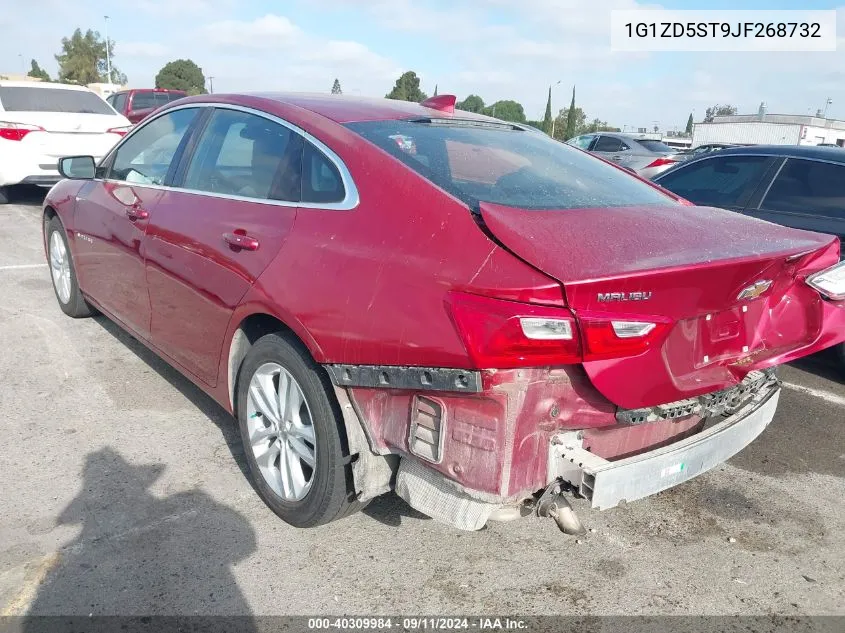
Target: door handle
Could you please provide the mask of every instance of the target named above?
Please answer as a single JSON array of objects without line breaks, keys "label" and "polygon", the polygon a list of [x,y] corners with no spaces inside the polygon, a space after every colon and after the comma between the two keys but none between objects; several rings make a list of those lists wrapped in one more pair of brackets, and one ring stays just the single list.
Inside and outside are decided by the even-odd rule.
[{"label": "door handle", "polygon": [[233,247],[253,251],[257,250],[259,246],[259,241],[256,239],[247,235],[245,231],[238,229],[232,232],[223,233],[223,240]]},{"label": "door handle", "polygon": [[611,160],[616,161],[620,161],[622,160],[622,156],[618,155],[613,155],[615,156],[611,156]]},{"label": "door handle", "polygon": [[145,220],[149,218],[150,213],[146,210],[136,206],[125,208],[126,216],[132,221],[141,220]]}]

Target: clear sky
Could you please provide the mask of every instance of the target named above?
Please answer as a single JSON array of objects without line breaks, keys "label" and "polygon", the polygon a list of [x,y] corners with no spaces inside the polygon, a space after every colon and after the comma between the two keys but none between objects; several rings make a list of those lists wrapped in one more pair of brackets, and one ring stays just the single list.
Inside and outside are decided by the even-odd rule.
[{"label": "clear sky", "polygon": [[150,86],[163,63],[176,58],[193,58],[214,81],[214,92],[262,90],[329,91],[336,76],[347,94],[383,96],[403,70],[414,70],[422,79],[422,89],[431,95],[436,84],[440,93],[479,94],[488,104],[501,98],[521,101],[529,118],[541,118],[550,84],[560,81],[554,93],[554,110],[568,105],[572,84],[577,85],[576,101],[588,114],[619,126],[682,128],[693,110],[698,121],[708,105],[732,103],[742,112],[756,112],[761,101],[767,102],[769,112],[805,114],[823,106],[827,96],[833,99],[828,115],[845,119],[845,6],[838,11],[839,51],[820,53],[611,53],[609,26],[611,8],[732,9],[834,9],[838,3],[827,0],[669,0],[649,4],[628,0],[136,0],[121,3],[92,0],[9,0],[0,12],[0,72],[19,72],[33,57],[54,76],[61,38],[79,27],[104,31],[107,13],[109,36],[116,41],[115,65],[127,74],[132,87]]}]

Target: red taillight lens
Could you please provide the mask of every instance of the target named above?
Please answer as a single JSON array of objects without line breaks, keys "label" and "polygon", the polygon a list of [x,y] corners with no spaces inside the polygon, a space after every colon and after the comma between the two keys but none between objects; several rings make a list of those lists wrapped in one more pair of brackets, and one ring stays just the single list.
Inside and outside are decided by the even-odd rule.
[{"label": "red taillight lens", "polygon": [[573,314],[566,309],[537,306],[454,292],[448,294],[447,301],[453,318],[470,358],[477,368],[508,368],[581,363],[580,342]]},{"label": "red taillight lens", "polygon": [[31,132],[40,131],[46,131],[42,127],[34,125],[18,123],[0,121],[0,138],[13,141],[21,141],[25,136]]},{"label": "red taillight lens", "polygon": [[677,160],[666,158],[658,158],[648,165],[646,166],[647,168],[664,166],[674,164],[678,162]]},{"label": "red taillight lens", "polygon": [[107,132],[108,133],[118,134],[116,135],[122,136],[126,135],[132,128],[132,126],[125,126],[121,127],[117,127],[108,129]]},{"label": "red taillight lens", "polygon": [[646,321],[640,317],[624,315],[608,315],[589,314],[579,315],[579,319],[584,349],[584,361],[599,360],[632,356],[640,354],[661,343],[671,325],[669,322],[657,321],[651,316]]},{"label": "red taillight lens", "polygon": [[671,327],[671,322],[647,317],[617,314],[579,313],[576,319],[568,309],[533,305],[455,292],[447,295],[447,304],[465,347],[475,367],[481,369],[529,367],[570,364],[638,355],[660,344]]}]

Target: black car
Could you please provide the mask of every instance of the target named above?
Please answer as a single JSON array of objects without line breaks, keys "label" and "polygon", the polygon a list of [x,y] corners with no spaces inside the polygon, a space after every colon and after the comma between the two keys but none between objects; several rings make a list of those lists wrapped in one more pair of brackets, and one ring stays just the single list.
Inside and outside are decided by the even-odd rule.
[{"label": "black car", "polygon": [[[812,146],[751,146],[724,149],[691,159],[654,178],[657,184],[698,205],[721,207],[782,225],[835,235],[845,242],[845,152],[840,148]],[[845,344],[839,350],[845,362]]]}]

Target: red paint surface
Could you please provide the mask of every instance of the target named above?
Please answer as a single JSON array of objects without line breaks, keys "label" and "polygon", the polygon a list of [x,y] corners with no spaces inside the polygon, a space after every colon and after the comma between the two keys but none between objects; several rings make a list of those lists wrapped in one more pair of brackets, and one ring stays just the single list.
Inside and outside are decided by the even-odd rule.
[{"label": "red paint surface", "polygon": [[[544,485],[548,437],[561,429],[589,429],[587,440],[606,458],[638,451],[690,431],[694,424],[621,427],[615,421],[615,408],[658,404],[736,384],[750,369],[784,362],[845,340],[845,305],[825,301],[802,280],[837,261],[838,245],[833,238],[771,225],[727,212],[683,206],[529,212],[485,205],[482,216],[502,247],[486,235],[471,212],[463,205],[335,121],[449,114],[406,103],[299,96],[287,104],[254,96],[203,95],[192,100],[242,104],[282,117],[323,141],[345,161],[358,188],[361,203],[351,211],[285,207],[104,182],[60,182],[44,202],[57,211],[66,229],[83,292],[228,409],[228,354],[233,335],[244,319],[254,314],[274,315],[298,335],[317,362],[474,368],[446,304],[447,293],[462,292],[512,301],[570,308],[578,319],[599,312],[627,319],[653,317],[671,324],[658,343],[636,356],[553,367],[485,371],[482,394],[432,394],[446,405],[448,423],[443,462],[434,467],[466,487],[508,497],[532,492]],[[354,388],[353,393],[377,447],[405,453],[413,392]],[[652,292],[648,302],[597,303],[597,292]],[[739,290],[763,277],[776,282],[759,300],[738,302]],[[222,236],[239,231],[259,241],[258,250],[234,249]],[[125,211],[137,203],[150,213],[148,219],[132,221]],[[811,253],[788,264],[790,254]]]}]

